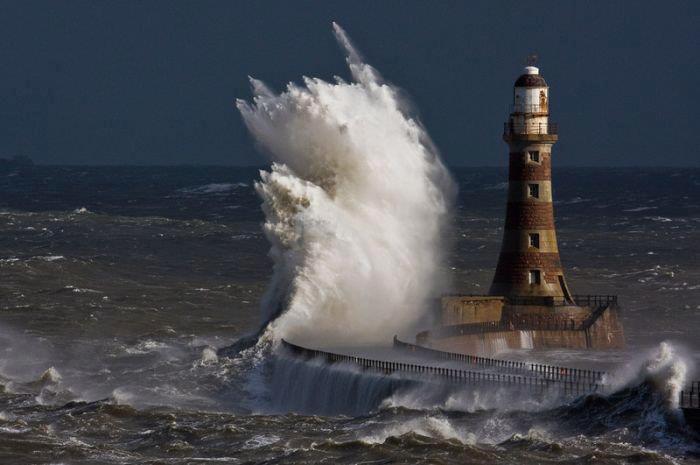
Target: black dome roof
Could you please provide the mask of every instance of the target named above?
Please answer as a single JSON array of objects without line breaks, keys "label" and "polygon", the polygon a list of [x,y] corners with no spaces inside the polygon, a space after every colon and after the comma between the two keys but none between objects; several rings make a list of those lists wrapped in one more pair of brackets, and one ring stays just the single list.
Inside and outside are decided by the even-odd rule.
[{"label": "black dome roof", "polygon": [[547,87],[546,81],[544,79],[540,74],[523,74],[515,81],[514,87]]}]

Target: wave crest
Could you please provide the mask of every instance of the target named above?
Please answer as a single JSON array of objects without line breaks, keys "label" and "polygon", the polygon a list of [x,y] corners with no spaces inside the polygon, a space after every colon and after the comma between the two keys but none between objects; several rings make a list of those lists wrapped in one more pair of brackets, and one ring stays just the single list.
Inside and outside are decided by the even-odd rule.
[{"label": "wave crest", "polygon": [[324,343],[386,343],[394,333],[409,329],[424,313],[427,300],[440,284],[441,235],[454,194],[454,184],[424,128],[407,111],[397,89],[383,82],[378,72],[363,61],[340,26],[334,25],[337,39],[344,48],[354,81],[349,83],[337,78],[333,84],[316,78],[304,78],[303,86],[291,84],[278,95],[258,80],[250,79],[255,95],[252,104],[239,100],[237,104],[247,127],[273,162],[270,172],[261,171],[261,181],[256,184],[266,218],[264,230],[272,245],[270,255],[274,262],[274,275],[264,302],[264,322],[272,321],[269,329],[275,336]]}]

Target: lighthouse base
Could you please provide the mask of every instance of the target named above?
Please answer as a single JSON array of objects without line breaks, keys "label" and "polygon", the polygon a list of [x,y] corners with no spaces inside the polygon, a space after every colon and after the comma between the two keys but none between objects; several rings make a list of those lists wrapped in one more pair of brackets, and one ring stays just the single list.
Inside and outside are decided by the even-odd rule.
[{"label": "lighthouse base", "polygon": [[450,296],[442,298],[439,324],[430,330],[419,333],[416,337],[417,344],[438,350],[461,353],[490,355],[508,349],[538,349],[559,348],[582,349],[618,349],[624,347],[624,332],[618,316],[617,299],[613,296],[574,296],[574,301],[586,303],[583,305],[573,305],[567,302],[557,302],[550,299],[540,301],[512,299],[494,296]]}]

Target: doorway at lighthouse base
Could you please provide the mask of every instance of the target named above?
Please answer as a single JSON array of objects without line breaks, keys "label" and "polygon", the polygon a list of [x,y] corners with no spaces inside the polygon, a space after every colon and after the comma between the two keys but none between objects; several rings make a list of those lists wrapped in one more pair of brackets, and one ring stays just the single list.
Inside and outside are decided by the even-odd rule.
[{"label": "doorway at lighthouse base", "polygon": [[469,354],[492,354],[509,349],[539,349],[558,348],[581,349],[618,349],[624,347],[624,333],[618,317],[617,296],[587,296],[574,296],[570,299],[544,298],[509,298],[497,296],[446,296],[441,299],[437,325],[430,330],[419,333],[416,337],[417,344],[438,350]]}]

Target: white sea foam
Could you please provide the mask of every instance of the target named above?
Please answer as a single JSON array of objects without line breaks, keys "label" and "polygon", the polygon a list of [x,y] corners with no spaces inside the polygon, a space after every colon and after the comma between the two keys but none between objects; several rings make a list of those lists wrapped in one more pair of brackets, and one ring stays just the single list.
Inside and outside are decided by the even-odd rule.
[{"label": "white sea foam", "polygon": [[124,388],[120,387],[113,390],[111,394],[111,398],[116,404],[125,405],[129,405],[133,403],[136,397],[133,393],[129,392]]},{"label": "white sea foam", "polygon": [[627,386],[635,386],[646,379],[653,382],[662,393],[669,407],[674,409],[678,407],[680,393],[693,369],[692,358],[683,353],[682,349],[670,342],[663,342],[639,359],[627,365],[626,368],[610,375],[604,382],[609,383],[614,390]]},{"label": "white sea foam", "polygon": [[334,25],[337,40],[345,50],[353,82],[346,82],[339,78],[333,83],[316,78],[304,78],[303,85],[289,84],[283,93],[276,94],[256,79],[251,79],[254,95],[253,104],[238,100],[237,105],[248,128],[273,162],[271,171],[263,171],[256,189],[262,199],[266,219],[264,230],[272,245],[270,255],[274,261],[274,275],[264,301],[264,320],[272,319],[284,308],[284,313],[270,325],[274,336],[310,342],[354,343],[387,342],[393,334],[409,328],[425,311],[425,303],[440,281],[441,232],[452,200],[454,185],[426,131],[409,113],[396,88],[384,82],[375,69],[363,62],[342,28]]},{"label": "white sea foam", "polygon": [[273,434],[268,435],[254,435],[251,439],[246,440],[242,448],[245,449],[255,449],[267,446],[275,443],[279,441],[280,437]]},{"label": "white sea foam", "polygon": [[55,384],[60,382],[62,378],[60,374],[57,369],[52,366],[43,372],[39,380],[43,384]]},{"label": "white sea foam", "polygon": [[407,421],[403,421],[389,424],[367,434],[363,434],[359,439],[363,442],[370,444],[379,444],[384,443],[389,437],[398,437],[408,433],[415,433],[423,436],[449,440],[449,439],[456,440],[465,444],[476,444],[476,436],[471,432],[457,428],[448,418],[441,416],[427,415],[422,418],[418,418]]},{"label": "white sea foam", "polygon": [[64,289],[69,290],[72,292],[81,294],[86,293],[101,293],[103,292],[97,290],[86,288],[80,288],[72,285],[68,285],[64,287],[66,288]]},{"label": "white sea foam", "polygon": [[14,427],[8,427],[2,426],[4,427],[0,427],[0,432],[6,434],[23,434],[28,432],[31,431],[31,428],[25,427],[20,428]]},{"label": "white sea foam", "polygon": [[531,391],[511,389],[506,386],[496,387],[473,386],[468,389],[426,384],[412,388],[394,391],[382,401],[381,408],[388,408],[401,407],[416,410],[433,410],[438,409],[451,411],[472,412],[483,410],[489,410],[510,411],[514,410],[525,411],[538,411],[560,405],[566,399],[561,392],[553,387],[544,397],[532,396]]},{"label": "white sea foam", "polygon": [[216,363],[218,361],[218,357],[215,349],[214,349],[210,347],[207,347],[203,349],[202,353],[201,362],[204,364]]},{"label": "white sea foam", "polygon": [[664,223],[668,222],[672,222],[674,221],[670,218],[658,216],[654,216],[652,217],[644,217],[644,219],[647,219],[653,221],[660,222],[664,222]]},{"label": "white sea foam", "polygon": [[45,256],[37,256],[32,258],[48,262],[52,262],[62,260],[66,259],[65,258],[65,257],[61,255],[49,255]]},{"label": "white sea foam", "polygon": [[134,346],[125,348],[125,352],[132,355],[138,355],[167,349],[169,346],[162,342],[152,340],[148,340],[142,341]]}]

